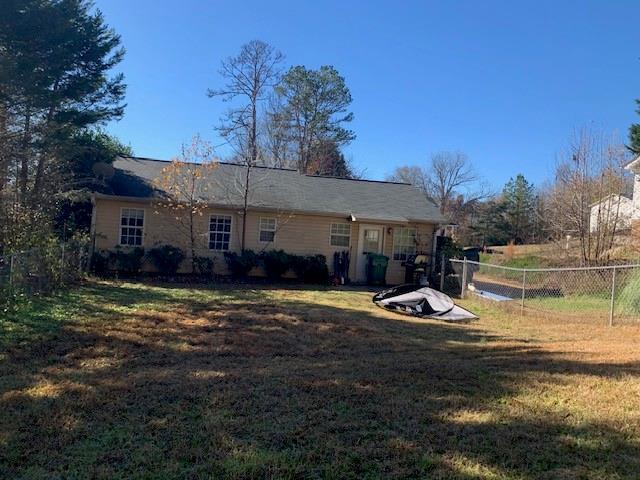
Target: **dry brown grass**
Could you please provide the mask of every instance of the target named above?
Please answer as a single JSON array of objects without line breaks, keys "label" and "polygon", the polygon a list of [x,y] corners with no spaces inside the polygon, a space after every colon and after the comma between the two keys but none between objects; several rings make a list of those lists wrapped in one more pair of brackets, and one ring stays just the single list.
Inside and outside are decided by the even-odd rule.
[{"label": "dry brown grass", "polygon": [[[566,240],[538,244],[495,246],[489,247],[496,253],[492,255],[484,255],[484,261],[497,264],[510,264],[512,260],[528,259],[533,263],[532,267],[574,267],[582,265],[582,256],[579,239],[572,239],[567,246]],[[640,252],[638,248],[640,227],[636,232],[626,232],[617,236],[613,247],[607,252],[610,263],[638,263]]]},{"label": "dry brown grass", "polygon": [[3,339],[0,360],[0,477],[5,478],[483,478],[637,478],[640,466],[640,329],[631,326],[610,328],[513,316],[481,303],[466,303],[481,315],[481,321],[463,326],[402,317],[373,307],[368,291],[248,288],[212,290],[104,283],[88,286],[56,298],[46,299],[0,322]]}]

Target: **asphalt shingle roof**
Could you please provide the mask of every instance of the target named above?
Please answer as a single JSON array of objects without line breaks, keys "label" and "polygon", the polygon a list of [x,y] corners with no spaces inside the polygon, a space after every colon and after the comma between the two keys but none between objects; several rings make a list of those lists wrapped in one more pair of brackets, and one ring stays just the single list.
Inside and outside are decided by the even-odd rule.
[{"label": "asphalt shingle roof", "polygon": [[[433,202],[425,197],[419,190],[408,184],[400,183],[335,178],[300,174],[296,170],[256,167],[251,169],[249,206],[255,208],[275,209],[286,211],[336,215],[348,217],[352,215],[357,219],[404,222],[409,221],[441,223],[447,222]],[[161,197],[163,193],[153,182],[160,177],[163,167],[168,166],[166,161],[132,157],[118,157],[113,164],[115,172],[110,182],[113,195],[143,198]],[[201,198],[213,204],[236,207],[242,206],[246,171],[244,166],[230,163],[219,163],[217,167],[208,174],[208,179],[201,184],[207,184],[207,190],[200,193]]]}]

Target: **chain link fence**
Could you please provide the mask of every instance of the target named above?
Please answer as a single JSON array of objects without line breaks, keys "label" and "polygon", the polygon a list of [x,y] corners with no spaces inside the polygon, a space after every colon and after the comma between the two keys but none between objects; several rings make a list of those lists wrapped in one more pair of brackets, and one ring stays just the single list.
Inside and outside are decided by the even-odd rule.
[{"label": "chain link fence", "polygon": [[0,302],[6,302],[18,295],[33,295],[50,293],[62,287],[78,282],[87,270],[89,261],[89,249],[83,242],[72,243],[56,243],[39,248],[0,256]]},{"label": "chain link fence", "polygon": [[599,267],[541,269],[523,269],[463,260],[450,259],[446,277],[441,279],[441,283],[450,294],[463,297],[471,295],[493,301],[509,309],[518,310],[523,314],[530,312],[546,317],[612,324],[640,322],[640,265],[622,265]]}]

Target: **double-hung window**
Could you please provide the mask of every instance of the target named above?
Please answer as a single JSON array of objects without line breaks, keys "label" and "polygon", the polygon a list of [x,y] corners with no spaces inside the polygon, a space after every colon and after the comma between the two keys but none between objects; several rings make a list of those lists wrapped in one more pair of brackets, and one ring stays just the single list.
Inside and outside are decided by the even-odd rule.
[{"label": "double-hung window", "polygon": [[351,225],[346,223],[332,223],[330,233],[330,245],[340,247],[348,247],[350,244],[351,229]]},{"label": "double-hung window", "polygon": [[401,228],[394,228],[393,247],[393,259],[403,261],[407,260],[408,256],[416,254],[416,235],[417,233],[415,228],[408,228],[405,227]]},{"label": "double-hung window", "polygon": [[210,218],[209,233],[209,250],[225,251],[229,250],[231,234],[231,229],[232,217],[229,215],[212,215]]},{"label": "double-hung window", "polygon": [[276,229],[277,223],[276,218],[265,217],[261,217],[259,223],[259,241],[264,243],[273,242],[275,239]]},{"label": "double-hung window", "polygon": [[127,246],[141,246],[143,241],[144,221],[144,209],[132,208],[121,208],[120,235],[120,245]]}]

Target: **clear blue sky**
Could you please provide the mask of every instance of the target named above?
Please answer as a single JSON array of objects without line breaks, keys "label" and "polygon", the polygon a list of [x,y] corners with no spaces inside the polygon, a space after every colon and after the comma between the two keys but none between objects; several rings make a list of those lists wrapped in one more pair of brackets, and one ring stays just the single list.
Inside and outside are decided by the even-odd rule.
[{"label": "clear blue sky", "polygon": [[575,128],[587,125],[618,134],[625,140],[629,124],[640,119],[634,112],[634,99],[640,96],[640,28],[640,1],[416,1],[204,1],[99,0],[96,5],[104,12],[107,22],[120,33],[128,54],[121,65],[128,85],[125,119],[109,125],[108,130],[133,146],[136,155],[170,159],[196,133],[218,144],[214,128],[226,106],[219,101],[207,98],[205,89],[223,84],[217,72],[221,58],[236,54],[242,44],[252,39],[262,39],[285,53],[287,65],[303,64],[314,69],[323,64],[333,64],[346,79],[353,97],[355,140],[346,150],[358,168],[366,168],[366,176],[380,180],[397,165],[426,163],[431,153],[442,150],[461,150],[467,153],[480,172],[497,188],[519,171],[536,184],[552,175],[555,157]]}]

